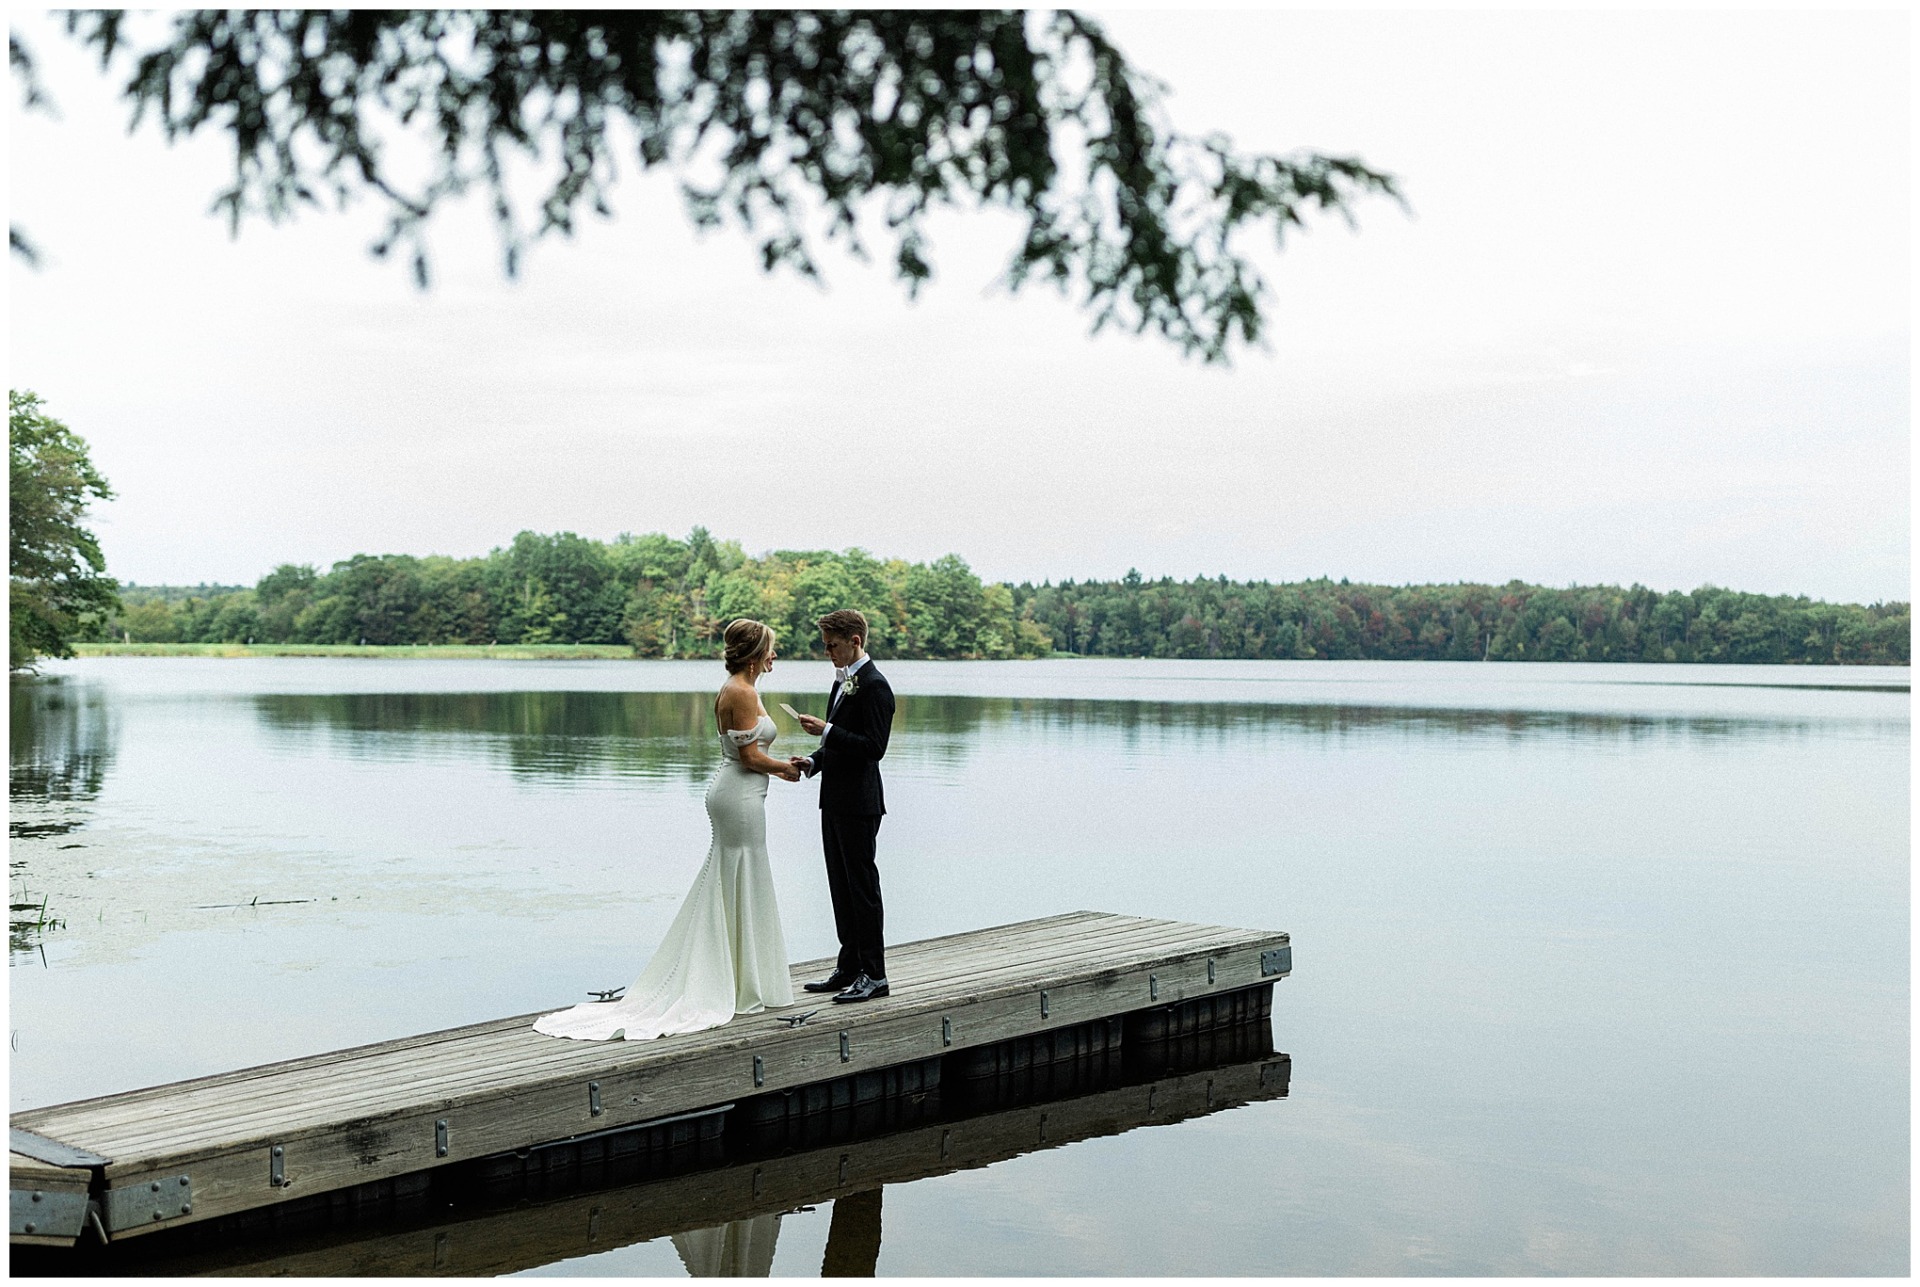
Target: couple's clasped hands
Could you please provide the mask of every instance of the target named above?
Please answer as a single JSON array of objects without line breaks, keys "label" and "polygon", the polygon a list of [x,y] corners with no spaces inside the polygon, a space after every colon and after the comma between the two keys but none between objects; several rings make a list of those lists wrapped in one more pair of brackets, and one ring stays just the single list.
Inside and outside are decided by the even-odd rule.
[{"label": "couple's clasped hands", "polygon": [[808,757],[796,756],[776,758],[756,748],[751,748],[742,755],[743,766],[768,776],[791,782],[797,782],[807,775],[810,765]]},{"label": "couple's clasped hands", "polygon": [[[809,774],[811,766],[809,758],[801,756],[790,756],[787,760],[784,768],[774,772],[784,780],[796,782]],[[794,712],[796,719],[804,731],[811,735],[818,736],[826,729],[826,722],[817,716]]]},{"label": "couple's clasped hands", "polygon": [[[797,711],[793,711],[793,717],[801,722],[801,728],[816,738],[828,730],[828,722],[817,715],[802,715]],[[809,759],[803,755],[788,755],[787,762],[797,770],[797,776],[787,778],[787,782],[797,782],[806,776],[810,776],[815,767]]]},{"label": "couple's clasped hands", "polygon": [[[776,762],[765,770],[771,775],[792,782],[797,782],[811,773],[811,762],[807,756],[790,756],[783,762]],[[793,711],[791,707],[783,707],[793,714],[804,731],[815,736],[822,734],[827,726],[825,721],[816,716]]]}]

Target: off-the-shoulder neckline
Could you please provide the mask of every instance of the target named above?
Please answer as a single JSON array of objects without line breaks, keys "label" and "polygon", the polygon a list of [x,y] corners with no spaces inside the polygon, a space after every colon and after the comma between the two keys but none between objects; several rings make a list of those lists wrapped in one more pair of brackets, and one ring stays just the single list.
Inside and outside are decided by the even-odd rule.
[{"label": "off-the-shoulder neckline", "polygon": [[722,729],[717,732],[717,736],[726,737],[733,734],[757,732],[760,723],[772,720],[770,714],[762,711],[759,719],[751,729]]}]

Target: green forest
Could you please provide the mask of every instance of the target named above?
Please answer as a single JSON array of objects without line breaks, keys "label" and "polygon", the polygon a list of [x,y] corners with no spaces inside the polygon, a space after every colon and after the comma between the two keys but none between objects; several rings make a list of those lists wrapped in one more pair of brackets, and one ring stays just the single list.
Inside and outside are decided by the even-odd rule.
[{"label": "green forest", "polygon": [[596,644],[625,646],[646,658],[712,658],[726,622],[745,615],[774,625],[789,656],[820,653],[813,620],[835,607],[856,606],[871,621],[876,655],[907,658],[1100,657],[1907,664],[1910,651],[1910,604],[1839,604],[1707,587],[1685,592],[1603,586],[1552,588],[1521,583],[1382,586],[1323,579],[1289,583],[1197,578],[1012,584],[982,581],[957,554],[918,564],[861,551],[781,550],[755,557],[697,527],[687,538],[624,534],[611,542],[529,532],[479,558],[356,555],[323,572],[306,565],[282,565],[250,587],[121,587],[121,607],[92,636],[98,642],[421,645],[444,644]]}]

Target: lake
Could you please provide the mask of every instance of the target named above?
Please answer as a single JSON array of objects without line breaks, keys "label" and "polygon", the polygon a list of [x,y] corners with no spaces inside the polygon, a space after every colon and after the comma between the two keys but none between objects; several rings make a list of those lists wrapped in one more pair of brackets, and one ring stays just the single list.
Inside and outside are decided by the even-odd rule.
[{"label": "lake", "polygon": [[[1295,969],[1274,991],[1272,1043],[1293,1061],[1288,1094],[885,1187],[873,1201],[879,1273],[898,1275],[1907,1275],[1910,1263],[1910,671],[1900,669],[1308,662],[885,662],[899,699],[879,851],[893,943],[1083,908],[1290,932]],[[721,668],[713,663],[106,658],[56,663],[11,689],[11,1103],[14,1110],[574,1002],[637,974],[706,853],[702,788],[719,759],[708,710]],[[526,1266],[525,1273],[678,1276],[707,1264],[689,1246],[753,1241],[752,1267],[785,1276],[820,1273],[836,1204],[825,1200],[754,1225],[644,1241]],[[834,950],[812,787],[772,783],[768,808],[775,883],[794,955]],[[767,702],[822,709],[826,664],[784,661],[762,684]],[[782,720],[781,751],[812,745]]]}]

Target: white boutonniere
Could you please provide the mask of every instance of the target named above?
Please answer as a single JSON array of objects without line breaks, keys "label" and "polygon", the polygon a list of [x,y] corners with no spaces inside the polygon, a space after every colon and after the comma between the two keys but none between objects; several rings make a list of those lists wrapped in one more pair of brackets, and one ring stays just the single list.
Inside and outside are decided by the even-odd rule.
[{"label": "white boutonniere", "polygon": [[859,684],[858,674],[851,675],[842,683],[841,696],[843,700],[852,696],[857,691]]}]

